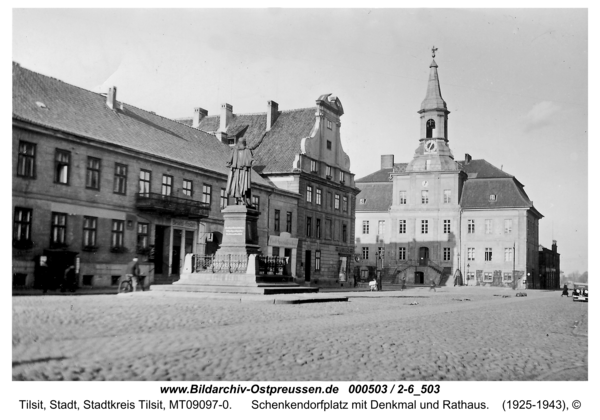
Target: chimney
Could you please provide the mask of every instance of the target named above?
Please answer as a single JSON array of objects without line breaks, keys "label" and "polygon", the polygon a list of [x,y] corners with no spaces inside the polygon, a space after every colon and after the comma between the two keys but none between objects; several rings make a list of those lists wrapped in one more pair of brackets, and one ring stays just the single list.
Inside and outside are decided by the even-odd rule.
[{"label": "chimney", "polygon": [[208,113],[206,109],[200,108],[194,108],[194,112],[192,126],[194,128],[198,128],[202,119],[206,117]]},{"label": "chimney", "polygon": [[116,105],[116,100],[117,88],[113,86],[109,88],[107,96],[107,100],[106,104],[110,109],[114,110],[117,104]]},{"label": "chimney", "polygon": [[391,155],[381,155],[381,169],[393,169],[394,165],[394,156],[393,154]]},{"label": "chimney", "polygon": [[472,158],[470,154],[465,154],[465,165],[468,165],[472,160]]},{"label": "chimney", "polygon": [[267,114],[266,131],[269,131],[271,129],[278,117],[278,105],[275,101],[270,100],[268,103]]},{"label": "chimney", "polygon": [[557,242],[556,240],[552,240],[552,251],[553,253],[557,253]]},{"label": "chimney", "polygon": [[231,121],[233,114],[232,110],[232,106],[229,104],[225,103],[221,105],[220,122],[220,124],[219,131],[223,133],[227,132],[226,131],[227,126]]}]

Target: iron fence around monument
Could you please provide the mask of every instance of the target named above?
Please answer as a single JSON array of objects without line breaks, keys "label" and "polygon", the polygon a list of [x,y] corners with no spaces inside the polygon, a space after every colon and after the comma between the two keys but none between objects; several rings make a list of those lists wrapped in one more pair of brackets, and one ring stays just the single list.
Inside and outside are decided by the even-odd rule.
[{"label": "iron fence around monument", "polygon": [[[199,273],[205,272],[220,273],[228,272],[229,273],[247,273],[249,256],[246,254],[222,254],[208,255],[196,254],[192,256],[192,272]],[[256,274],[269,275],[290,275],[291,270],[289,257],[256,255]]]}]

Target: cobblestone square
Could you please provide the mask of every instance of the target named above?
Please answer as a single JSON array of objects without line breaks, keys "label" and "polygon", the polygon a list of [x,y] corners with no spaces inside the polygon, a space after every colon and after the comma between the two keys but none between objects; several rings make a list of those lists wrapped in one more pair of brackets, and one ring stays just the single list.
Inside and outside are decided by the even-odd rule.
[{"label": "cobblestone square", "polygon": [[146,292],[133,295],[13,296],[13,380],[152,380],[210,381],[214,380],[247,381],[305,380],[309,381],[402,380],[413,381],[588,380],[588,304],[561,297],[559,291],[527,290],[527,297],[517,297],[514,290],[471,287],[446,287],[434,293],[424,289],[411,289],[400,292],[334,292],[326,295],[348,295],[348,302],[308,303],[291,305],[273,304],[274,297]]}]

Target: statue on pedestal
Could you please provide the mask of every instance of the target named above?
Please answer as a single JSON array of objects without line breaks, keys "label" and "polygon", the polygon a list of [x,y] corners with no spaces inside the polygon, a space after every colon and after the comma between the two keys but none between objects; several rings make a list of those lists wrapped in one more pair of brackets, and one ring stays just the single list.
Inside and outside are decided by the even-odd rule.
[{"label": "statue on pedestal", "polygon": [[233,149],[230,157],[226,164],[227,167],[230,168],[226,190],[227,197],[235,197],[237,204],[244,204],[247,206],[251,205],[251,169],[254,161],[251,149],[246,147],[246,142],[243,138],[238,143]]}]

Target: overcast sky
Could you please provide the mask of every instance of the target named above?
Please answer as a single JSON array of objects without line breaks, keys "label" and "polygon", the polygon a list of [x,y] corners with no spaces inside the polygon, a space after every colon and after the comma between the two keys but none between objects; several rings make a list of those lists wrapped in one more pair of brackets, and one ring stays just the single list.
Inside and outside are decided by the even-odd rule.
[{"label": "overcast sky", "polygon": [[462,160],[467,152],[475,159],[484,159],[518,178],[538,210],[545,216],[540,223],[540,243],[548,248],[556,238],[563,272],[588,270],[588,18],[586,9],[375,9],[133,10],[30,10],[13,10],[13,60],[32,70],[90,90],[105,91],[108,86],[118,86],[118,99],[170,118],[191,116],[194,107],[201,107],[216,115],[224,102],[231,104],[235,113],[266,112],[268,99],[276,101],[281,109],[312,107],[320,94],[333,93],[339,97],[345,109],[341,128],[343,148],[350,155],[352,172],[359,178],[379,169],[381,154],[394,154],[396,162],[410,162],[419,141],[419,107],[425,96],[432,46],[438,47],[436,58],[442,93],[450,111],[448,138],[456,160]]}]

